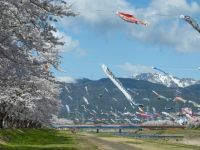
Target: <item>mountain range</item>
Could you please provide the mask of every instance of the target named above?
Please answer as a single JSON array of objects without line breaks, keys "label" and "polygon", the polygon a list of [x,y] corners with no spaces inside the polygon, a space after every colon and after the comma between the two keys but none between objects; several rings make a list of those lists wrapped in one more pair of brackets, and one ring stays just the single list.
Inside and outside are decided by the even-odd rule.
[{"label": "mountain range", "polygon": [[[125,97],[108,78],[104,78],[97,80],[84,79],[80,79],[75,83],[69,83],[59,82],[60,86],[62,90],[60,96],[61,102],[63,106],[60,110],[59,117],[65,118],[79,122],[97,122],[101,121],[106,122],[116,122],[114,123],[133,122],[139,119],[135,114],[139,111],[137,107],[131,106],[129,102]],[[193,108],[193,111],[198,112],[198,109],[193,107],[191,103],[185,102],[187,103],[175,102],[173,101],[174,97],[179,96],[189,101],[190,100],[200,104],[200,87],[199,82],[192,79],[180,79],[173,77],[173,80],[169,81],[163,80],[164,77],[149,74],[142,74],[134,79],[130,78],[118,78],[129,93],[133,98],[135,102],[144,105],[144,111],[152,114],[155,111],[160,114],[162,111],[171,112],[175,112],[179,111],[183,107],[188,107]],[[161,95],[167,98],[169,100],[160,99],[151,91],[155,91]],[[171,107],[171,110],[166,109]],[[162,84],[166,82],[166,85]],[[154,76],[158,79],[153,78]],[[160,82],[162,81],[167,81],[165,82]],[[179,81],[181,82],[174,82]]]}]

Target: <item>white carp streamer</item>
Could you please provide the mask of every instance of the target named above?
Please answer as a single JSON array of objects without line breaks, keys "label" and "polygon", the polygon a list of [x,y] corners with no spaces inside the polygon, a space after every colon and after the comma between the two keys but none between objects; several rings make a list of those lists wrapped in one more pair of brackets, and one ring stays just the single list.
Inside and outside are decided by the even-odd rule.
[{"label": "white carp streamer", "polygon": [[89,104],[89,103],[86,97],[83,96],[83,99],[88,106]]},{"label": "white carp streamer", "polygon": [[128,100],[135,105],[136,105],[133,101],[133,99],[126,89],[124,88],[122,84],[113,74],[106,65],[103,64],[102,67],[102,69],[104,72],[108,77],[115,85],[124,95],[127,99]]},{"label": "white carp streamer", "polygon": [[66,104],[66,108],[68,113],[70,113],[70,110],[69,105]]},{"label": "white carp streamer", "polygon": [[174,120],[176,120],[176,118],[168,113],[166,112],[162,112],[162,114],[171,118]]}]

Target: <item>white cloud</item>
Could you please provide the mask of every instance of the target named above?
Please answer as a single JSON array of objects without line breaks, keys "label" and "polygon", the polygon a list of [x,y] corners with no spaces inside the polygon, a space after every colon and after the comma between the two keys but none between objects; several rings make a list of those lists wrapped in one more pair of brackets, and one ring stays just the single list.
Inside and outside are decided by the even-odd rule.
[{"label": "white cloud", "polygon": [[[170,0],[166,1],[162,0],[155,0],[151,2],[151,4],[146,8],[144,8],[136,11],[143,15],[144,19],[147,15],[147,20],[151,22],[150,26],[144,29],[145,28],[132,28],[130,35],[138,40],[143,41],[141,42],[146,43],[162,45],[169,47],[181,52],[184,52],[199,51],[200,44],[198,41],[199,37],[199,33],[190,26],[189,24],[178,18],[180,14],[184,13],[185,14],[196,15],[194,14],[200,13],[200,6],[196,3],[195,2],[189,3],[188,4],[186,0]],[[168,14],[172,16],[159,16],[159,14],[164,14],[162,15]],[[151,16],[148,16],[148,14],[155,14]]]},{"label": "white cloud", "polygon": [[[169,47],[177,51],[182,52],[200,51],[199,33],[193,29],[190,25],[182,20],[178,19],[179,15],[182,14],[194,16],[198,15],[200,12],[200,7],[198,3],[194,1],[190,2],[186,0],[151,0],[148,6],[144,8],[136,8],[129,3],[125,0],[77,0],[74,4],[72,0],[73,5],[72,9],[76,10],[80,12],[80,16],[74,18],[75,22],[79,27],[81,23],[84,24],[99,32],[108,32],[113,34],[119,30],[125,32],[135,40],[142,42],[145,44],[154,44]],[[125,22],[115,15],[115,12],[119,10],[129,12],[131,12],[141,19],[146,20],[151,24],[147,27],[139,26],[128,23]],[[161,16],[168,14],[170,16]]]},{"label": "white cloud", "polygon": [[70,83],[76,83],[76,80],[74,78],[67,76],[59,76],[61,77],[56,77],[56,80],[61,82]]},{"label": "white cloud", "polygon": [[[119,18],[117,17],[116,16],[115,12],[119,10],[125,10],[130,11],[134,8],[131,8],[131,5],[125,0],[80,0],[76,0],[76,2],[74,4],[72,1],[74,0],[71,0],[72,5],[72,9],[80,14],[76,17],[74,18],[79,19],[79,21],[75,21],[76,24],[84,24],[96,30],[101,32],[104,31],[109,32],[110,30],[119,29],[119,28],[123,29],[123,24]],[[69,24],[69,23],[66,19],[66,24],[70,25]]]},{"label": "white cloud", "polygon": [[60,51],[61,52],[63,53],[68,52],[73,52],[76,56],[81,57],[86,55],[86,54],[85,50],[81,49],[80,46],[80,42],[77,40],[73,40],[72,37],[67,35],[63,32],[57,31],[58,32],[54,32],[52,33],[56,36],[55,37],[59,38],[61,42],[64,42],[64,45],[57,46],[57,47]]},{"label": "white cloud", "polygon": [[53,32],[54,36],[60,39],[60,41],[66,43],[62,46],[58,46],[58,48],[59,48],[61,52],[67,52],[72,51],[78,48],[80,44],[79,41],[71,39],[73,38],[69,36],[62,32],[56,31],[58,32]]},{"label": "white cloud", "polygon": [[118,66],[123,72],[126,76],[130,76],[128,77],[135,75],[133,76],[143,73],[152,73],[154,72],[151,67],[152,66],[147,66],[138,64],[124,63],[126,64],[118,65]]}]

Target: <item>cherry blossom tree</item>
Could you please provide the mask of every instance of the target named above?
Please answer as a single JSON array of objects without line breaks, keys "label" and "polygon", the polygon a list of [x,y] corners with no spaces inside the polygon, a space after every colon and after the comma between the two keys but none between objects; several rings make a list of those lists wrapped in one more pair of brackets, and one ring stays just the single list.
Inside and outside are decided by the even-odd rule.
[{"label": "cherry blossom tree", "polygon": [[59,91],[59,87],[56,83],[55,79],[52,74],[51,69],[52,67],[58,69],[60,64],[59,45],[65,44],[53,35],[58,30],[52,25],[60,18],[68,16],[76,16],[70,9],[70,5],[66,1],[60,0],[0,0],[0,79],[0,128],[10,127],[8,128],[17,127],[17,128],[24,127],[39,127],[44,124],[48,124],[52,114],[56,114],[57,111],[60,104],[58,99]]}]

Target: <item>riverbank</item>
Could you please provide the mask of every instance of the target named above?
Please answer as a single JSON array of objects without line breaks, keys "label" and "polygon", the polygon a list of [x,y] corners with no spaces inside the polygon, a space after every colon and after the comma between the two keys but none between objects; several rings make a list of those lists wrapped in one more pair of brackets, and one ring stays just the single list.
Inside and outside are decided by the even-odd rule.
[{"label": "riverbank", "polygon": [[200,143],[199,145],[200,138],[200,130],[182,129],[177,129],[155,130],[143,130],[136,133],[139,134],[150,134],[162,136],[168,134],[183,134],[183,139],[165,138],[155,139],[147,138],[149,139],[143,138],[137,138],[129,136],[125,136],[115,135],[111,133],[102,132],[98,133],[94,132],[87,132],[83,130],[78,130],[73,133],[69,131],[64,130],[44,129],[22,129],[14,130],[8,129],[6,130],[0,130],[0,149],[3,150],[64,150],[122,150],[120,149],[127,150],[169,150],[167,149],[174,150],[200,150]]}]

